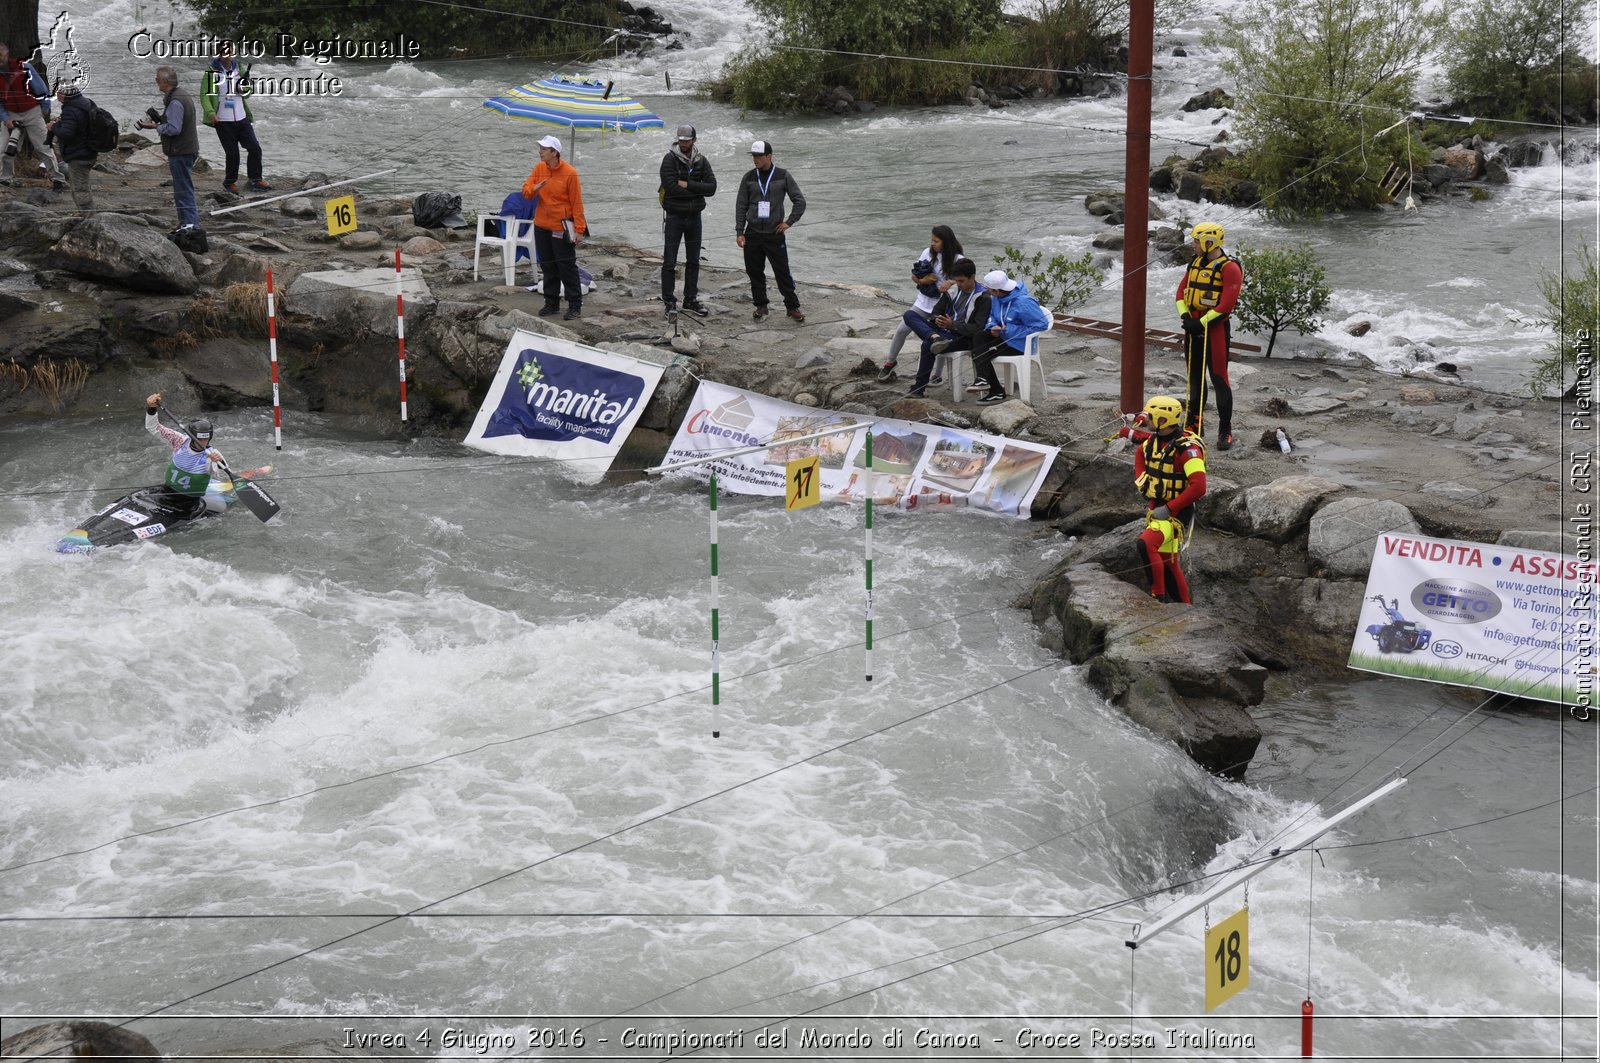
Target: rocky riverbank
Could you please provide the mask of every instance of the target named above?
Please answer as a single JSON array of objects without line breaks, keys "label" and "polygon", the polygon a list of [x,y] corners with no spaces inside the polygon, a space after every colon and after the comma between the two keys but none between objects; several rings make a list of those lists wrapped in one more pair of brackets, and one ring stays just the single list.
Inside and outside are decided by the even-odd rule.
[{"label": "rocky riverbank", "polygon": [[[876,288],[809,280],[803,229],[794,244],[807,322],[752,322],[744,274],[710,267],[701,271],[708,318],[665,323],[658,300],[659,255],[599,232],[580,256],[598,283],[575,323],[537,318],[540,295],[504,285],[497,249],[488,249],[474,280],[472,230],[418,230],[405,199],[357,194],[358,232],[328,237],[320,194],[205,218],[211,246],[205,254],[183,254],[165,238],[173,213],[161,153],[131,135],[97,174],[97,212],[82,218],[42,182],[0,190],[0,418],[136,416],[144,394],[163,389],[178,408],[220,411],[271,402],[265,318],[268,269],[276,294],[283,405],[336,417],[349,430],[395,436],[423,433],[458,437],[472,418],[514,329],[559,336],[671,364],[617,467],[636,469],[661,457],[699,376],[809,405],[986,430],[1061,446],[1062,454],[1035,506],[1039,537],[1071,541],[1066,554],[1025,600],[1045,637],[1112,702],[1214,771],[1241,774],[1261,735],[1247,711],[1282,685],[1337,681],[1344,667],[1374,536],[1385,529],[1560,550],[1561,425],[1557,403],[1489,393],[1421,358],[1412,377],[1379,374],[1357,355],[1332,349],[1298,359],[1240,358],[1233,369],[1238,447],[1209,455],[1210,488],[1186,562],[1197,605],[1159,606],[1144,591],[1132,547],[1141,511],[1125,443],[1112,437],[1118,422],[1119,354],[1115,342],[1059,331],[1042,345],[1049,396],[982,407],[946,387],[925,400],[906,397],[907,379],[880,385],[876,371],[904,306]],[[404,263],[410,422],[397,419],[394,248]],[[1182,391],[1181,356],[1157,346],[1147,351],[1146,392]],[[241,202],[221,189],[202,194],[202,213]],[[1296,447],[1280,452],[1271,430],[1282,424]],[[281,189],[319,184],[271,175]]]}]

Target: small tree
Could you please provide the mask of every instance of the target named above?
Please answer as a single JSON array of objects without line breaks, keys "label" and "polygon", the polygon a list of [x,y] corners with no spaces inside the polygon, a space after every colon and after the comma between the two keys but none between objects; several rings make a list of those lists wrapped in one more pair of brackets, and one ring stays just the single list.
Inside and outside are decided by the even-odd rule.
[{"label": "small tree", "polygon": [[1565,390],[1568,373],[1576,374],[1580,347],[1592,364],[1596,336],[1600,329],[1600,270],[1594,249],[1586,244],[1579,247],[1577,273],[1562,276],[1546,272],[1541,279],[1540,290],[1546,302],[1546,312],[1539,323],[1555,333],[1556,337],[1546,358],[1536,359],[1528,388],[1535,397]]},{"label": "small tree", "polygon": [[1046,262],[1042,252],[1035,252],[1030,258],[1017,248],[1007,245],[996,264],[1014,278],[1019,277],[1026,282],[1030,292],[1046,310],[1063,312],[1086,301],[1101,283],[1104,274],[1092,265],[1093,252],[1086,252],[1079,259],[1069,259],[1063,254],[1056,254]]},{"label": "small tree", "polygon": [[1237,254],[1246,281],[1238,303],[1233,313],[1242,330],[1269,336],[1265,357],[1270,357],[1279,331],[1290,328],[1303,335],[1317,332],[1324,325],[1320,317],[1328,308],[1331,292],[1325,281],[1325,271],[1308,244],[1286,249],[1254,249],[1241,247]]},{"label": "small tree", "polygon": [[1477,102],[1508,118],[1533,118],[1558,113],[1568,72],[1580,71],[1587,66],[1578,44],[1582,38],[1583,8],[1566,0],[1477,0],[1464,12],[1456,11],[1447,41],[1446,58],[1449,85],[1462,98]]}]

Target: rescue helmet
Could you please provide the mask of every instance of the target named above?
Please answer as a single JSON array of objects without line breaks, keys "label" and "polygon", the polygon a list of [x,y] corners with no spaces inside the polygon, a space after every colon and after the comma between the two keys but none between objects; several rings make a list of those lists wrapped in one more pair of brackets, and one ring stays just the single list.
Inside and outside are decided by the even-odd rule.
[{"label": "rescue helmet", "polygon": [[203,444],[209,444],[213,435],[213,425],[208,419],[198,418],[189,422],[187,426],[187,432],[194,441]]},{"label": "rescue helmet", "polygon": [[1204,222],[1194,226],[1191,233],[1192,237],[1199,245],[1202,252],[1207,253],[1221,246],[1224,240],[1224,229],[1220,224],[1213,222]]},{"label": "rescue helmet", "polygon": [[1180,425],[1183,419],[1183,404],[1171,396],[1158,395],[1150,398],[1145,405],[1140,418],[1144,425],[1158,433],[1163,433]]}]

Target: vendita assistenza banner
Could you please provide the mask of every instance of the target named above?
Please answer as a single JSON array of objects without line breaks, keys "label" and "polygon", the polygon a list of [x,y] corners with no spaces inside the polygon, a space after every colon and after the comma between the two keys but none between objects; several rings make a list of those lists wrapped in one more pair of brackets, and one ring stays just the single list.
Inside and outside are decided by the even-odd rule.
[{"label": "vendita assistenza banner", "polygon": [[1399,534],[1378,535],[1362,611],[1347,665],[1354,669],[1489,690],[1566,704],[1594,706],[1596,691],[1596,566],[1571,557],[1518,548]]}]

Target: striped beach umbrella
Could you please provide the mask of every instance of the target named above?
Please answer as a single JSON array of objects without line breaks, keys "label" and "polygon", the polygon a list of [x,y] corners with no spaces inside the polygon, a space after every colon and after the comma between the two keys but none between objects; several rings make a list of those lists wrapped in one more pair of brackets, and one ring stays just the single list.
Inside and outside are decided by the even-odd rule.
[{"label": "striped beach umbrella", "polygon": [[648,128],[664,128],[664,121],[636,101],[613,90],[613,83],[588,79],[549,77],[507,91],[484,101],[484,106],[512,118],[538,122],[574,131],[580,129],[592,129],[630,132]]}]

